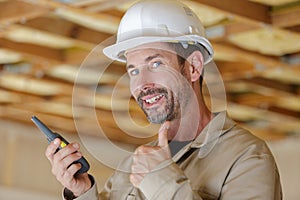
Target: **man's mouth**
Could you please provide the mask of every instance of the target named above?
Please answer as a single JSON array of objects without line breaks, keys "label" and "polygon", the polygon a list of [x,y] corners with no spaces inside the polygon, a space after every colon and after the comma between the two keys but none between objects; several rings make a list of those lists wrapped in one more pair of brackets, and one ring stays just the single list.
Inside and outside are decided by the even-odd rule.
[{"label": "man's mouth", "polygon": [[145,102],[149,105],[154,104],[163,98],[165,96],[162,94],[157,95],[152,97],[147,98],[143,98],[144,102]]},{"label": "man's mouth", "polygon": [[142,109],[151,109],[164,104],[164,99],[167,100],[167,98],[168,94],[166,89],[162,88],[152,88],[145,91],[141,91],[137,99],[137,101]]}]

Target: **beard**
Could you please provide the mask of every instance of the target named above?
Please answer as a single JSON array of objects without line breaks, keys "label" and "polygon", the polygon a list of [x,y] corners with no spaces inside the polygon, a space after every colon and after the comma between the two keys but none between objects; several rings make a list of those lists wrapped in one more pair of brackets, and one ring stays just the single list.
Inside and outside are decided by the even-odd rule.
[{"label": "beard", "polygon": [[[173,93],[174,92],[169,91],[165,88],[151,88],[149,89],[141,92],[137,98],[137,102],[145,114],[147,118],[150,123],[158,124],[162,124],[166,121],[170,121],[178,117],[179,113],[179,105],[175,100]],[[145,104],[144,100],[142,99],[143,97],[148,95],[152,95],[153,94],[160,94],[164,96],[165,100],[163,104],[159,106],[152,108],[147,108],[144,106]]]}]

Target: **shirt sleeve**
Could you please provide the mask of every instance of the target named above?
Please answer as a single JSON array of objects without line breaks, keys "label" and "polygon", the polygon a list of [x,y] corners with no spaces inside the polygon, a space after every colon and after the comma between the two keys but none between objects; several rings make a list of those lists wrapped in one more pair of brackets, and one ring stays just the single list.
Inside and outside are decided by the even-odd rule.
[{"label": "shirt sleeve", "polygon": [[265,200],[263,199],[281,200],[282,196],[280,180],[278,170],[275,162],[273,157],[269,154],[265,154],[257,155],[245,155],[240,159],[237,162],[232,168],[224,184],[222,191],[222,199],[228,199],[232,200],[239,199],[258,199]]},{"label": "shirt sleeve", "polygon": [[184,199],[189,200],[203,200],[198,194],[194,193],[191,187],[190,183],[188,179],[180,168],[171,160],[167,160],[161,164],[152,172],[146,175],[139,187],[139,188],[143,193],[147,199],[152,200],[156,199],[175,200],[180,200]]},{"label": "shirt sleeve", "polygon": [[92,187],[86,192],[82,195],[78,197],[75,197],[73,193],[73,192],[66,188],[64,188],[63,193],[63,199],[66,200],[98,200],[98,194],[97,185],[94,179],[90,174],[89,177],[92,183]]}]

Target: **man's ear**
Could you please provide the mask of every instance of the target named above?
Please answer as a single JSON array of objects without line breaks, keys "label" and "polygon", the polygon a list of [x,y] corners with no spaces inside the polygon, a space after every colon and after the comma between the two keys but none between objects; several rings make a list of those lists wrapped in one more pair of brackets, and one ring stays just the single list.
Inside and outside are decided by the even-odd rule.
[{"label": "man's ear", "polygon": [[189,68],[190,78],[191,76],[191,81],[193,82],[197,81],[200,77],[203,71],[203,56],[201,52],[199,51],[194,51],[187,59]]}]

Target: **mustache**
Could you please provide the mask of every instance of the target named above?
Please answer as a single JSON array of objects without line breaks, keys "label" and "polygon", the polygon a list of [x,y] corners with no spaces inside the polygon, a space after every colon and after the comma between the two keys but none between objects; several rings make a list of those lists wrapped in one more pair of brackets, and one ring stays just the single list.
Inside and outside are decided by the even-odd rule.
[{"label": "mustache", "polygon": [[137,98],[138,103],[139,102],[140,102],[144,101],[141,99],[145,96],[159,93],[160,94],[164,94],[166,98],[168,93],[167,90],[168,89],[162,88],[149,88],[149,89],[141,91]]}]

